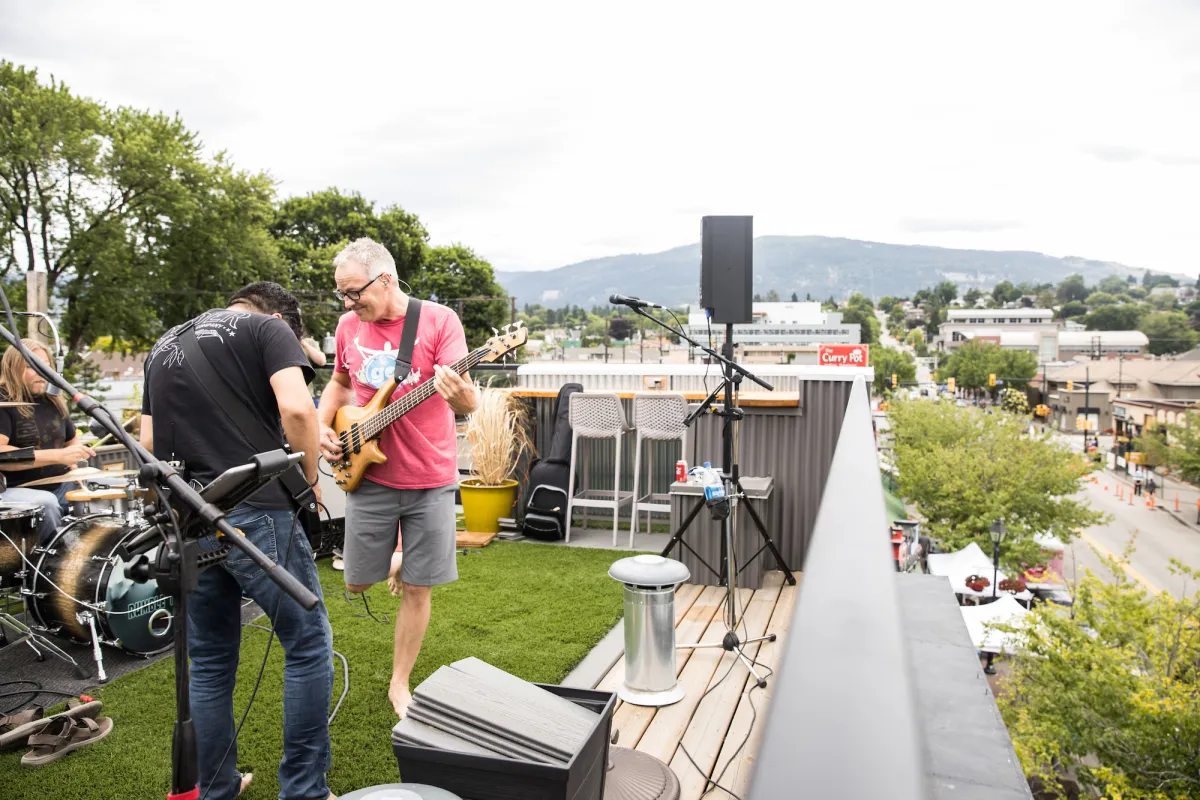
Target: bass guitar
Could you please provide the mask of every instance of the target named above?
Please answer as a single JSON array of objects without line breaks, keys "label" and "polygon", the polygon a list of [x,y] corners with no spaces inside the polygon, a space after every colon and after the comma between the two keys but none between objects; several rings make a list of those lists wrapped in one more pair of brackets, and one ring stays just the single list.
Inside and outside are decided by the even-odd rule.
[{"label": "bass guitar", "polygon": [[[364,406],[345,406],[337,411],[332,427],[340,439],[342,447],[342,460],[331,465],[336,484],[346,492],[353,492],[359,487],[368,468],[374,464],[381,464],[387,461],[377,442],[386,428],[436,394],[433,377],[392,401],[391,397],[399,385],[394,377],[378,390],[370,402]],[[461,375],[479,363],[494,362],[526,343],[528,331],[518,322],[499,331],[482,346],[449,367]]]}]

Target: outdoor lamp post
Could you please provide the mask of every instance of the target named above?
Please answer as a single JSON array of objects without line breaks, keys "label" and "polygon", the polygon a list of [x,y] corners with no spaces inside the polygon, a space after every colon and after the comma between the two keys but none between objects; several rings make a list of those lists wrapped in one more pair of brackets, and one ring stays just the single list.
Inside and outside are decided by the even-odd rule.
[{"label": "outdoor lamp post", "polygon": [[993,587],[993,600],[997,595],[997,587],[998,567],[999,551],[1000,545],[1007,533],[1005,526],[1001,520],[997,520],[991,527],[989,533],[991,539],[993,543],[993,554],[994,572],[992,585]]}]

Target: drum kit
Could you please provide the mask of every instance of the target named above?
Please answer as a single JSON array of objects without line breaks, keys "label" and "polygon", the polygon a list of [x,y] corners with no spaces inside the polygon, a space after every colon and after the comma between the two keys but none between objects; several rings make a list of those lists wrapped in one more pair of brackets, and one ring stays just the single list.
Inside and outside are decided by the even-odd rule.
[{"label": "drum kit", "polygon": [[[136,471],[82,468],[22,485],[31,488],[76,482],[80,487],[65,494],[71,511],[47,543],[38,543],[42,506],[25,503],[0,503],[0,573],[0,637],[6,625],[21,634],[17,642],[26,642],[43,662],[43,649],[75,665],[78,673],[81,665],[46,638],[52,636],[91,646],[100,682],[106,682],[101,645],[139,656],[152,656],[172,646],[174,636],[174,598],[159,591],[156,581],[134,582],[125,576],[125,561],[117,554],[121,545],[145,533],[151,526],[143,514],[143,505],[154,500],[153,491],[139,485]],[[5,612],[4,601],[23,604],[26,620],[25,624]],[[148,554],[153,563],[157,548]]]}]

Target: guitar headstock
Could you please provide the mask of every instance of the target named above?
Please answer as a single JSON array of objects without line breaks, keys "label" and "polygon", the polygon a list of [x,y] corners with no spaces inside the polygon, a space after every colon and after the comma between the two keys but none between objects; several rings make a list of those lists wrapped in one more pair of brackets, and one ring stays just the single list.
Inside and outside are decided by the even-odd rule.
[{"label": "guitar headstock", "polygon": [[522,321],[505,326],[502,331],[493,329],[495,335],[487,340],[481,348],[490,351],[481,358],[481,362],[494,362],[526,343],[528,334],[528,330],[524,327]]}]

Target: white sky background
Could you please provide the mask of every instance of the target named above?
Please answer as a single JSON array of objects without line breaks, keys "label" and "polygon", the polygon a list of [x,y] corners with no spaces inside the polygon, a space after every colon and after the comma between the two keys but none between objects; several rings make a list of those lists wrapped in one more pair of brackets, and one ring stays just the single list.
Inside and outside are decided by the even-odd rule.
[{"label": "white sky background", "polygon": [[545,269],[603,255],[656,251],[698,240],[703,214],[754,214],[756,234],[812,234],[985,249],[1019,249],[1096,258],[1195,275],[1200,269],[1200,2],[1169,0],[988,3],[926,0],[859,2],[418,3],[86,2],[0,0],[0,56],[52,73],[80,93],[105,102],[178,112],[210,149],[226,149],[240,168],[270,171],[284,196],[335,186],[419,213],[436,245],[461,240],[501,269]]}]

